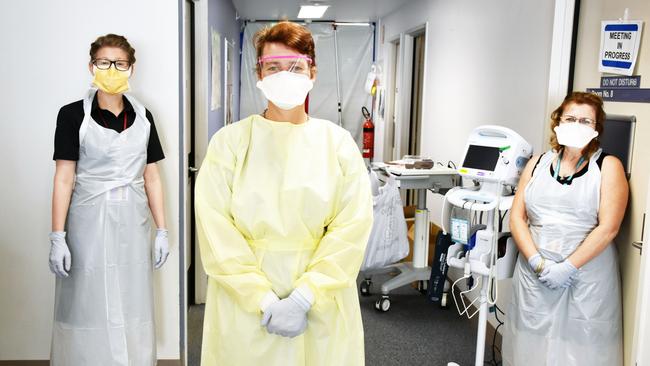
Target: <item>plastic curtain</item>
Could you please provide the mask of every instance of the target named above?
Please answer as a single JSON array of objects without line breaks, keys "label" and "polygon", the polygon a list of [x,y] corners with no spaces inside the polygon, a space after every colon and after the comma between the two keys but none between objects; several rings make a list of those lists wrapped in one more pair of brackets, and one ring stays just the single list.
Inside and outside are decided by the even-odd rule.
[{"label": "plastic curtain", "polygon": [[[364,84],[372,63],[373,26],[365,27],[338,25],[336,30],[338,43],[339,67],[343,127],[349,131],[360,147],[362,143],[362,126],[364,121],[361,111],[361,106],[371,107],[371,96],[364,91]],[[310,93],[309,114],[314,117],[330,120],[334,123],[338,122],[334,30],[332,23],[312,23],[307,25],[315,40],[317,73],[315,85]],[[273,23],[259,22],[249,22],[245,26],[242,47],[241,87],[240,109],[242,117],[262,112],[266,106],[266,101],[260,90],[256,88],[257,77],[255,72],[256,52],[253,42],[253,37],[258,30]]]}]

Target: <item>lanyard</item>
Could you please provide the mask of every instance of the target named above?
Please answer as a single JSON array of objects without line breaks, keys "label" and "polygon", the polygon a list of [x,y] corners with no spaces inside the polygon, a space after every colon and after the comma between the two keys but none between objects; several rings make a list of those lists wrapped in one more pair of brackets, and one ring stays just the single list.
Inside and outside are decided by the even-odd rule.
[{"label": "lanyard", "polygon": [[[127,114],[125,110],[124,112],[123,125],[123,129],[122,131],[126,130],[127,126]],[[103,113],[100,109],[99,113],[103,123],[106,128],[108,128],[108,126],[104,118]]]},{"label": "lanyard", "polygon": [[[571,181],[574,175],[578,170],[581,164],[585,161],[584,156],[581,156],[575,168],[575,172],[569,176],[564,184],[566,184]],[[557,167],[554,174],[554,179],[556,180],[558,179],[559,173],[561,166],[561,161],[564,153],[560,153],[558,157],[558,160]]]}]

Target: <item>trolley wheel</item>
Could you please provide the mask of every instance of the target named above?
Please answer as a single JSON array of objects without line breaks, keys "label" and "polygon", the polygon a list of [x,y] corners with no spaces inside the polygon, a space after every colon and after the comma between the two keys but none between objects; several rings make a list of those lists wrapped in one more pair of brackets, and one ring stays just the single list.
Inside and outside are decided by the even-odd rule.
[{"label": "trolley wheel", "polygon": [[449,307],[448,300],[448,293],[446,292],[445,291],[442,295],[440,303],[440,307],[443,309],[447,309]]},{"label": "trolley wheel", "polygon": [[372,283],[371,280],[370,280],[367,279],[360,283],[359,291],[360,289],[360,294],[365,297],[369,296],[371,295],[370,288]]},{"label": "trolley wheel", "polygon": [[389,311],[391,305],[390,300],[388,296],[381,296],[383,297],[376,301],[375,306],[376,309],[381,312],[385,312]]}]

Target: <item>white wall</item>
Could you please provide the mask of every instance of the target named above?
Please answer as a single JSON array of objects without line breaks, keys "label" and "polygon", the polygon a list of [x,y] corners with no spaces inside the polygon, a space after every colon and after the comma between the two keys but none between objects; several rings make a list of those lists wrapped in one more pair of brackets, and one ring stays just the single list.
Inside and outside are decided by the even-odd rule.
[{"label": "white wall", "polygon": [[[543,132],[547,127],[546,104],[549,82],[548,78],[553,28],[554,1],[497,0],[493,1],[467,0],[450,1],[438,0],[418,0],[381,19],[378,30],[379,56],[384,62],[383,71],[388,74],[388,66],[390,42],[428,22],[426,37],[425,71],[423,97],[421,154],[446,163],[449,159],[459,165],[467,137],[473,128],[485,124],[497,124],[512,128],[532,144],[537,154],[544,147]],[[428,194],[428,201],[431,220],[439,226],[441,195]],[[499,284],[499,305],[503,310],[510,296],[510,281],[506,280]],[[384,121],[379,120],[377,125],[384,126]]]},{"label": "white wall", "polygon": [[53,142],[57,112],[62,105],[80,99],[92,80],[87,68],[89,45],[97,36],[111,32],[125,35],[137,51],[136,71],[131,81],[132,91],[153,113],[166,157],[160,164],[166,197],[166,216],[170,233],[171,254],[166,265],[155,276],[155,285],[158,356],[162,359],[179,359],[178,183],[179,128],[178,33],[178,3],[174,1],[109,1],[69,0],[64,3],[44,0],[24,0],[5,3],[0,14],[0,35],[3,46],[0,69],[2,123],[0,129],[0,150],[3,178],[0,182],[0,234],[0,360],[48,359],[53,312],[54,278],[47,266],[49,246],[47,235],[50,230],[50,205],[54,164],[52,160]]},{"label": "white wall", "polygon": [[[208,31],[212,29],[220,34],[221,38],[221,59],[220,68],[222,85],[225,80],[226,76],[223,70],[223,66],[226,61],[223,49],[225,40],[234,44],[233,50],[235,53],[232,58],[234,62],[232,73],[233,75],[233,97],[232,104],[233,122],[239,120],[239,95],[240,73],[239,51],[240,49],[240,22],[237,18],[236,11],[231,0],[208,0]],[[204,137],[209,140],[212,135],[224,125],[223,97],[226,92],[221,84],[222,106],[216,110],[210,110],[208,116],[209,120],[208,135]],[[212,94],[212,83],[208,83],[210,97]],[[208,70],[210,81],[212,77],[212,67]],[[211,35],[209,35],[208,39],[210,43],[208,46],[211,51]],[[210,53],[210,63],[211,61],[211,52]]]}]

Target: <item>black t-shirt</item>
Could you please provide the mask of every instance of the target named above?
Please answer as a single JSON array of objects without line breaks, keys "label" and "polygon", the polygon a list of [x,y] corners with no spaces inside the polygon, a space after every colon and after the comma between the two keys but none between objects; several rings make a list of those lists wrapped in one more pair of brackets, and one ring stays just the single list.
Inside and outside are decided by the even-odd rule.
[{"label": "black t-shirt", "polygon": [[[79,130],[84,119],[83,99],[64,106],[63,105],[58,114],[54,145],[53,160],[68,160],[77,161],[79,158]],[[91,117],[97,124],[105,128],[110,128],[121,133],[124,129],[124,121],[126,113],[126,128],[130,127],[135,122],[136,114],[134,108],[127,98],[123,96],[124,110],[117,116],[107,110],[101,109],[98,104],[96,96],[93,99],[91,110]],[[146,111],[146,117],[150,124],[150,134],[147,149],[147,164],[156,162],[165,158],[155,126],[153,117],[148,109]]]},{"label": "black t-shirt", "polygon": [[[556,180],[561,184],[570,185],[573,179],[578,178],[584,175],[588,170],[590,164],[586,164],[582,169],[574,174],[573,175],[571,180],[567,179],[570,177],[564,177],[558,176]],[[602,169],[602,165],[605,157],[609,155],[603,151],[596,162],[599,169]],[[542,153],[539,157],[531,173],[531,178],[539,163],[543,155]],[[555,176],[555,172],[553,167],[553,163],[551,163],[549,173],[550,171],[551,176]]]}]

